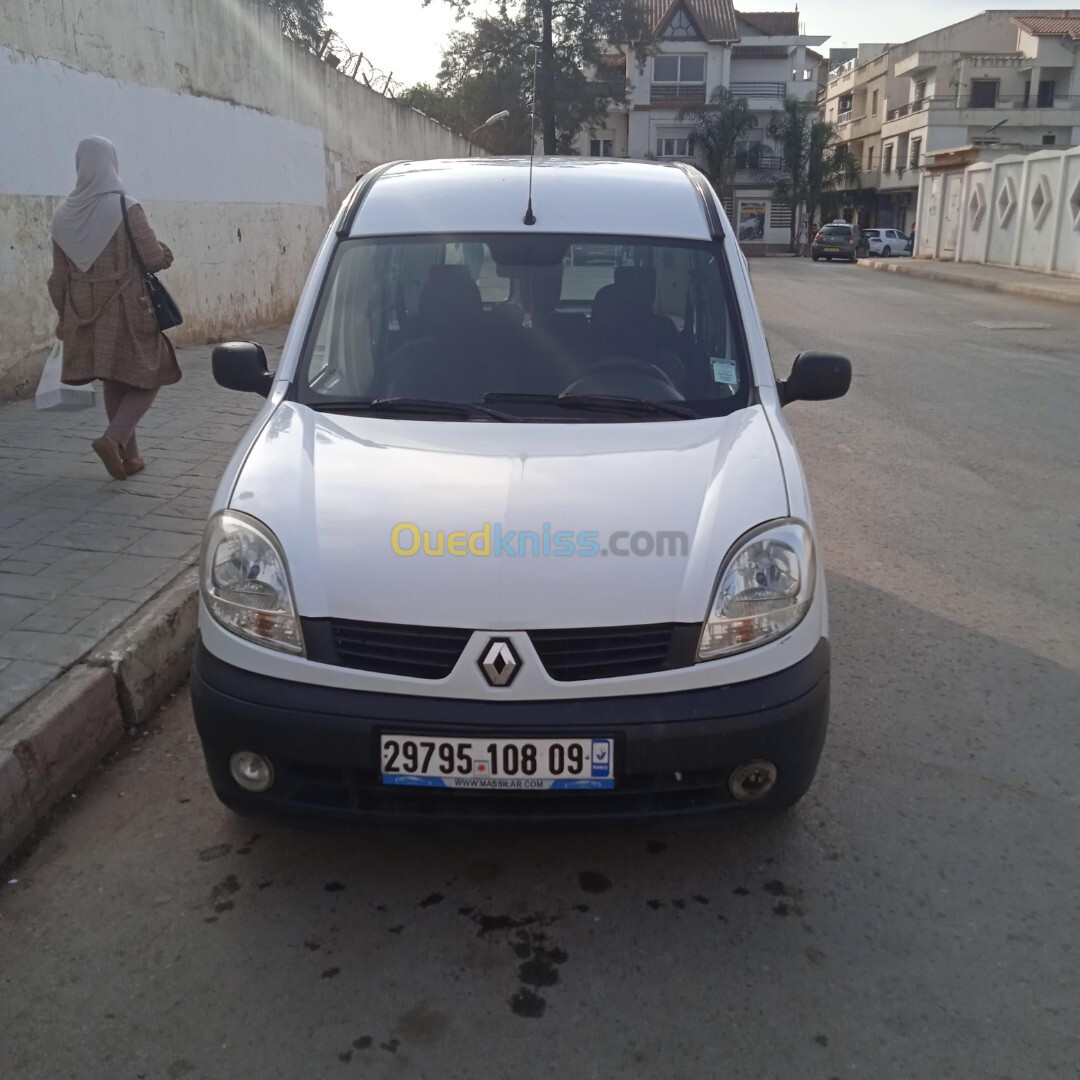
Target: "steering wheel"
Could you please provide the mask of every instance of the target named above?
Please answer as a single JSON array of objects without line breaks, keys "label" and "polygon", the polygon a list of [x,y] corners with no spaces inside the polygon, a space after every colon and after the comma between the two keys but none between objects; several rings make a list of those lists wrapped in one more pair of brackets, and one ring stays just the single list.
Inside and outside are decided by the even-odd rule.
[{"label": "steering wheel", "polygon": [[660,380],[674,387],[673,381],[663,369],[653,363],[630,357],[618,357],[604,360],[587,368],[580,378],[590,378],[594,376],[609,374],[613,375],[622,374],[641,376]]},{"label": "steering wheel", "polygon": [[588,369],[562,391],[564,395],[593,394],[636,397],[660,401],[681,401],[685,399],[667,375],[656,365],[633,358],[618,358],[602,362]]}]

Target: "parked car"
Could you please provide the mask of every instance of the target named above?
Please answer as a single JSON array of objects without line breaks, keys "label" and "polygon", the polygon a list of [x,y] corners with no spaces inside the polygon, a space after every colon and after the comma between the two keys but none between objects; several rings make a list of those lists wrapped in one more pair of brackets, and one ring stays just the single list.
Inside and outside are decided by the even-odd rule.
[{"label": "parked car", "polygon": [[[194,713],[212,785],[223,802],[241,813],[435,821],[456,817],[580,819],[702,814],[735,807],[783,808],[797,802],[813,780],[827,727],[830,661],[825,580],[804,476],[782,408],[793,401],[840,398],[850,386],[851,366],[842,356],[803,351],[785,381],[775,379],[744,256],[707,179],[692,167],[605,160],[538,160],[530,205],[528,159],[394,163],[368,172],[343,204],[316,257],[275,372],[258,344],[234,341],[213,350],[213,373],[220,385],[267,399],[220,481],[203,539],[198,643],[191,684]],[[574,249],[617,244],[634,255],[609,277],[575,265]],[[486,273],[475,283],[460,258],[467,243],[484,244]]]},{"label": "parked car", "polygon": [[812,260],[817,261],[823,256],[827,262],[839,257],[855,264],[859,257],[869,255],[869,250],[865,235],[859,226],[843,222],[835,222],[823,226],[813,239],[811,251]]},{"label": "parked car", "polygon": [[888,228],[869,228],[862,230],[867,242],[869,253],[873,255],[880,255],[884,257],[910,255],[911,251],[908,236],[894,229]]}]

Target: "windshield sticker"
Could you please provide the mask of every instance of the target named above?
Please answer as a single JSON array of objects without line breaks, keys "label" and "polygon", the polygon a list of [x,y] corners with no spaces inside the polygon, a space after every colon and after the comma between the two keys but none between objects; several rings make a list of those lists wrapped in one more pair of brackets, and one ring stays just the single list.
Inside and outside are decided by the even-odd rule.
[{"label": "windshield sticker", "polygon": [[738,382],[736,367],[734,363],[730,361],[715,358],[711,358],[711,363],[714,382],[730,386],[736,386]]}]

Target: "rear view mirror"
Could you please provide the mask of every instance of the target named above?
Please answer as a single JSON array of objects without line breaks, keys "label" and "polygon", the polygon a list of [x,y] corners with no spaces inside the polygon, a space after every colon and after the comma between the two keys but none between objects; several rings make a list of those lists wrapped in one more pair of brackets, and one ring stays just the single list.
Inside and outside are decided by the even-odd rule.
[{"label": "rear view mirror", "polygon": [[227,389],[257,393],[264,397],[268,395],[273,382],[273,376],[269,373],[265,353],[259,344],[248,342],[231,342],[215,346],[212,353],[212,370],[216,382]]},{"label": "rear view mirror", "polygon": [[835,399],[844,396],[849,388],[852,374],[851,363],[847,358],[834,354],[808,351],[799,354],[794,361],[791,372],[787,380],[777,382],[781,405],[800,400],[814,401]]}]

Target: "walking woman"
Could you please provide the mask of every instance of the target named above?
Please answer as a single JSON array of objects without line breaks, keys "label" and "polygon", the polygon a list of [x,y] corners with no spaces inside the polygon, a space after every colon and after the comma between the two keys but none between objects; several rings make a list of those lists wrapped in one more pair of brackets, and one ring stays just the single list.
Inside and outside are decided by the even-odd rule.
[{"label": "walking woman", "polygon": [[[74,191],[61,202],[53,221],[53,268],[47,287],[58,314],[57,335],[63,342],[62,382],[76,385],[102,379],[104,402],[109,425],[104,434],[90,444],[112,477],[122,480],[144,469],[134,431],[161,387],[182,378],[172,345],[160,330],[132,250],[133,241],[147,271],[153,273],[171,266],[173,253],[157,240],[138,201],[128,196],[119,175],[116,148],[105,138],[94,136],[81,140],[76,151],[77,182]],[[130,236],[123,217],[122,197],[126,202]]]}]

